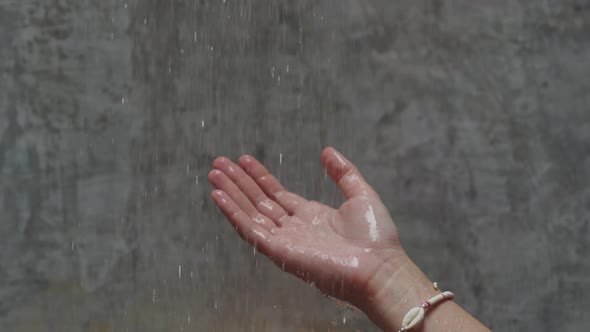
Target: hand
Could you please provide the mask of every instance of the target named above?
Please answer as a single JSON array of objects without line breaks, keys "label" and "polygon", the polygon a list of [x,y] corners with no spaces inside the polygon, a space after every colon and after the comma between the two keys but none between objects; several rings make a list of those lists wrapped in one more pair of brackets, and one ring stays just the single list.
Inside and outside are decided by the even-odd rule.
[{"label": "hand", "polygon": [[388,265],[388,273],[395,272],[391,269],[408,259],[399,242],[397,231],[390,215],[377,194],[366,182],[354,165],[333,148],[326,148],[321,155],[321,161],[330,176],[344,194],[346,202],[336,209],[314,201],[310,201],[286,190],[268,171],[264,166],[251,156],[245,155],[239,158],[240,167],[225,157],[219,157],[213,163],[214,170],[209,173],[209,180],[216,189],[212,193],[212,197],[226,217],[235,227],[240,236],[259,250],[283,269],[314,285],[327,294],[361,307],[366,299],[376,294],[384,282],[376,277],[383,265]]},{"label": "hand", "polygon": [[[354,165],[333,148],[326,148],[321,155],[321,160],[329,175],[338,184],[347,201],[337,209],[306,199],[287,191],[268,171],[264,166],[250,156],[245,155],[239,158],[240,167],[224,157],[217,158],[213,163],[214,169],[209,174],[209,180],[217,188],[212,193],[213,199],[241,236],[283,269],[314,285],[327,294],[349,302],[358,307],[383,331],[397,331],[405,314],[413,307],[437,294],[431,282],[407,256],[400,245],[397,232],[390,215],[377,194],[366,182]],[[489,330],[452,301],[446,301],[429,313],[429,317],[421,327],[419,331],[434,332],[453,330],[485,332]]]}]

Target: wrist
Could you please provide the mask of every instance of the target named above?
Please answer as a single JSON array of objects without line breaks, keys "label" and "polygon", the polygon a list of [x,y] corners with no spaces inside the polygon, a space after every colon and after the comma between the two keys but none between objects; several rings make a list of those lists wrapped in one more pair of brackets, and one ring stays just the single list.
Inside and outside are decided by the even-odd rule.
[{"label": "wrist", "polygon": [[403,257],[385,261],[375,274],[367,286],[367,297],[365,302],[361,306],[361,310],[375,323],[385,331],[397,331],[401,325],[402,320],[406,313],[412,308],[418,306],[428,299],[440,293],[440,291],[435,290],[432,283],[412,261],[404,253]]},{"label": "wrist", "polygon": [[[433,284],[415,264],[404,254],[402,259],[399,258],[385,261],[368,284],[367,291],[367,298],[359,307],[381,330],[395,332],[399,331],[404,317],[410,309],[417,307],[429,299],[441,293],[441,291],[434,289]],[[427,317],[422,325],[412,331],[433,332],[453,330],[458,330],[478,332],[490,332],[487,328],[461,308],[453,301],[444,301],[428,311]]]}]

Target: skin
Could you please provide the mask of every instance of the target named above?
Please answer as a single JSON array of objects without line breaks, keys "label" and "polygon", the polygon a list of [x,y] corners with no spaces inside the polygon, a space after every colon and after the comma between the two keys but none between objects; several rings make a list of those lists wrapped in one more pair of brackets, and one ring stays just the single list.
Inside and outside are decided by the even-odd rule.
[{"label": "skin", "polygon": [[[328,295],[349,302],[365,312],[374,323],[385,331],[398,331],[405,312],[441,292],[432,288],[432,283],[407,256],[400,243],[397,230],[391,216],[378,195],[364,179],[356,167],[340,153],[330,146],[321,153],[321,161],[328,174],[341,190],[347,200],[337,209],[306,199],[286,190],[268,170],[252,156],[242,155],[236,164],[226,157],[218,157],[213,163],[213,169],[209,174],[209,181],[217,189],[212,192],[211,197],[242,238],[255,247],[284,270],[315,286]],[[452,301],[445,301],[428,312],[425,323],[414,331],[490,331]]]}]

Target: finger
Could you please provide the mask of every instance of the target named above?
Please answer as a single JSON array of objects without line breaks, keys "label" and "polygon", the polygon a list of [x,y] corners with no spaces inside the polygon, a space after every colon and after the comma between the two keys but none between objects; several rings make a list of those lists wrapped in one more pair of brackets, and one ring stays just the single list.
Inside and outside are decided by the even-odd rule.
[{"label": "finger", "polygon": [[339,187],[347,199],[357,196],[369,196],[373,195],[378,196],[372,188],[364,179],[357,168],[347,159],[335,149],[329,146],[328,148],[324,149],[321,155],[321,161],[331,178]]},{"label": "finger", "polygon": [[278,226],[269,218],[260,213],[244,194],[222,171],[216,169],[209,172],[208,178],[211,184],[217,189],[227,193],[232,200],[253,220],[269,231]]},{"label": "finger", "polygon": [[210,195],[225,216],[236,229],[240,236],[246,241],[257,248],[260,251],[266,254],[270,246],[271,233],[264,228],[254,222],[226,193],[220,190],[214,190]]},{"label": "finger", "polygon": [[252,203],[258,211],[272,220],[280,227],[281,225],[281,218],[287,216],[287,212],[276,202],[269,198],[246,172],[227,158],[223,157],[219,157],[213,162],[213,166],[221,171],[230,178]]},{"label": "finger", "polygon": [[270,197],[276,201],[287,211],[292,214],[298,206],[307,202],[307,200],[294,193],[288,192],[272,174],[259,162],[251,156],[247,155],[244,155],[238,159],[241,166],[254,180],[265,193],[269,197]]}]

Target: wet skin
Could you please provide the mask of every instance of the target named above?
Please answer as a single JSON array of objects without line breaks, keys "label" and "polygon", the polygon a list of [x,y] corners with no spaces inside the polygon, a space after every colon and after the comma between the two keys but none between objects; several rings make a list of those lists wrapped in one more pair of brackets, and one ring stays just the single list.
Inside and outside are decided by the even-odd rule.
[{"label": "wet skin", "polygon": [[216,188],[211,196],[226,217],[235,227],[240,236],[284,270],[314,285],[327,294],[350,302],[356,305],[362,305],[364,299],[374,296],[379,287],[375,277],[383,265],[394,266],[401,265],[407,258],[399,242],[397,231],[390,215],[378,195],[366,182],[356,167],[336,150],[332,148],[326,148],[321,155],[322,164],[333,181],[338,185],[347,200],[337,209],[299,196],[286,190],[266,168],[252,156],[244,155],[238,159],[239,166],[226,157],[219,157],[213,163],[213,169],[209,174],[209,181]]}]

